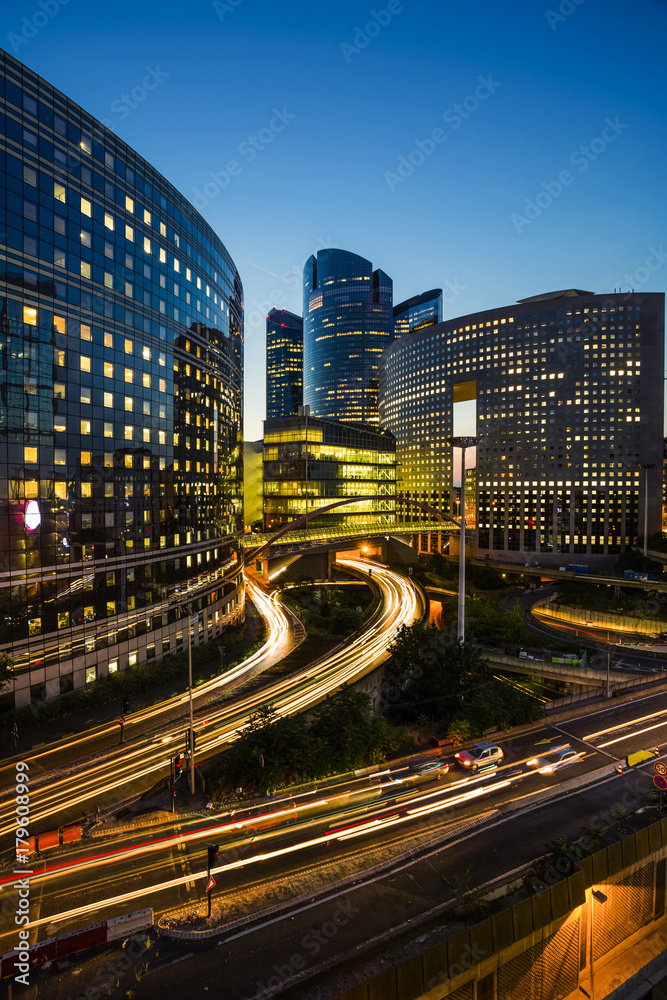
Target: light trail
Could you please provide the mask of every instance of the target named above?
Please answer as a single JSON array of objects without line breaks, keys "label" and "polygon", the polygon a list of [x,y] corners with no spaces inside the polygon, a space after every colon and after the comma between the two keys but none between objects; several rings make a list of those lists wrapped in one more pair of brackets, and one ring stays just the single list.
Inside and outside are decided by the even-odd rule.
[{"label": "light trail", "polygon": [[661,711],[638,717],[627,722],[617,724],[600,731],[582,737],[583,740],[592,740],[610,733],[619,731],[652,719],[667,715],[667,710],[661,710]]},{"label": "light trail", "polygon": [[[255,693],[211,711],[206,719],[196,721],[199,760],[236,739],[251,715],[261,706],[271,704],[280,716],[296,714],[319,703],[345,683],[358,679],[387,657],[387,649],[403,624],[410,624],[418,615],[418,597],[411,583],[381,565],[373,563],[373,580],[383,591],[384,607],[376,611],[368,623],[366,630],[346,647],[309,666],[295,676],[284,678]],[[64,808],[71,808],[106,796],[131,782],[164,772],[169,765],[169,750],[158,737],[114,749],[114,759],[69,766],[55,781],[47,772],[30,786],[39,792],[39,806],[30,813],[32,826],[58,816]],[[246,677],[261,656],[269,655],[273,646],[284,638],[289,625],[275,593],[269,598],[257,591],[257,603],[270,620],[270,634],[261,650],[242,664],[209,683],[210,687],[227,683],[235,677]],[[0,808],[0,834],[8,834],[14,827],[10,801],[5,801]],[[368,574],[369,561],[352,559],[338,561],[343,565]],[[183,720],[162,727],[171,739],[178,739],[184,730]],[[12,789],[5,789],[4,797],[8,799]]]}]

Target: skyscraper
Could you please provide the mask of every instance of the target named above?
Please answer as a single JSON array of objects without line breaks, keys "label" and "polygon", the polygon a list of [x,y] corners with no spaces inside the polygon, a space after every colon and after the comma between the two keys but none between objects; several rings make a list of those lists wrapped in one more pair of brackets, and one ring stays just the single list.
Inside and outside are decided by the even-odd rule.
[{"label": "skyscraper", "polygon": [[303,319],[284,309],[272,308],[267,316],[266,331],[267,364],[266,399],[266,407],[267,419],[296,416],[303,401]]},{"label": "skyscraper", "polygon": [[519,303],[452,319],[397,339],[383,356],[380,408],[382,426],[392,431],[397,441],[400,493],[448,509],[452,485],[452,451],[446,440],[453,432],[454,404],[475,399],[477,416],[477,551],[482,555],[494,552],[521,562],[527,553],[539,553],[540,563],[556,565],[569,555],[610,561],[636,542],[648,514],[648,535],[661,529],[663,422],[664,297],[663,293],[618,293],[598,295],[576,288],[521,299]]},{"label": "skyscraper", "polygon": [[0,353],[3,369],[0,415],[0,561],[3,579],[0,648],[14,663],[13,692],[17,706],[80,687],[113,672],[181,647],[184,632],[176,597],[178,590],[201,616],[194,641],[210,638],[243,613],[244,590],[238,536],[242,529],[242,454],[243,292],[238,272],[224,245],[194,208],[152,166],[82,109],[10,56],[0,53],[3,115],[0,230],[4,242],[0,272]]},{"label": "skyscraper", "polygon": [[308,259],[304,269],[304,381],[303,402],[311,407],[312,416],[378,425],[378,372],[381,353],[393,340],[392,281],[382,270],[374,270],[370,261],[358,255],[339,249],[324,249]]},{"label": "skyscraper", "polygon": [[393,307],[394,327],[394,333],[395,337],[418,331],[424,327],[442,322],[442,289],[433,289],[419,295],[414,296]]}]

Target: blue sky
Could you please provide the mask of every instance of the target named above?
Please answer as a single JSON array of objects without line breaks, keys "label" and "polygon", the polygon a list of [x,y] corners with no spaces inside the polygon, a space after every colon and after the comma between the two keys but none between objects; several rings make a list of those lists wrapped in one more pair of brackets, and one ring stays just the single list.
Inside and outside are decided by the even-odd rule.
[{"label": "blue sky", "polygon": [[[334,5],[270,0],[148,0],[103,4],[82,0],[16,0],[0,7],[0,44],[112,128],[197,204],[233,256],[244,283],[246,312],[246,437],[259,438],[264,410],[265,316],[272,304],[301,313],[300,271],[306,257],[320,246],[339,246],[366,256],[394,278],[395,301],[429,288],[446,287],[445,317],[510,303],[521,297],[570,286],[602,292],[619,286],[662,292],[667,278],[667,255],[656,271],[645,267],[650,254],[666,245],[664,42],[667,6],[662,0],[640,0],[631,8],[615,0],[449,4],[427,0],[338,0]],[[161,77],[160,84],[132,109],[122,106],[122,95],[139,86],[149,67]],[[216,194],[229,160],[239,167]]]}]

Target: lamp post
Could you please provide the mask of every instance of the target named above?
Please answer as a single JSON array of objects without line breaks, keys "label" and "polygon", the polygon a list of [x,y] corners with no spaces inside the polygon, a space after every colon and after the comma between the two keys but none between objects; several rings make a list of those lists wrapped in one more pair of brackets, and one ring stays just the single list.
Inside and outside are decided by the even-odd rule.
[{"label": "lamp post", "polygon": [[188,620],[187,626],[188,636],[188,674],[189,696],[189,734],[188,743],[190,759],[189,780],[190,794],[194,796],[195,788],[194,753],[193,705],[192,664],[192,648],[191,629],[192,625],[198,621],[198,614],[192,614],[190,605],[183,604],[179,606],[179,611],[186,613]]},{"label": "lamp post", "polygon": [[648,558],[647,554],[648,550],[648,540],[647,536],[648,526],[648,471],[655,467],[655,463],[641,463],[637,462],[636,466],[645,471],[644,494],[644,557]]},{"label": "lamp post", "polygon": [[461,462],[460,540],[458,609],[457,636],[460,642],[465,639],[465,453],[467,448],[477,446],[477,437],[455,436],[457,437],[448,437],[448,443],[455,447],[460,448],[462,453]]}]

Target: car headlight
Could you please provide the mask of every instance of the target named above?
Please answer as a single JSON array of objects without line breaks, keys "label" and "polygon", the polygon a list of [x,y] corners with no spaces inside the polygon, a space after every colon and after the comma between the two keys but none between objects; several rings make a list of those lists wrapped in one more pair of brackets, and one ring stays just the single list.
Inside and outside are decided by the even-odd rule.
[{"label": "car headlight", "polygon": [[527,766],[536,766],[538,762],[536,758],[527,761]]},{"label": "car headlight", "polygon": [[554,768],[552,768],[554,767],[550,765],[540,769],[539,772],[541,774],[548,774],[553,773]]}]

